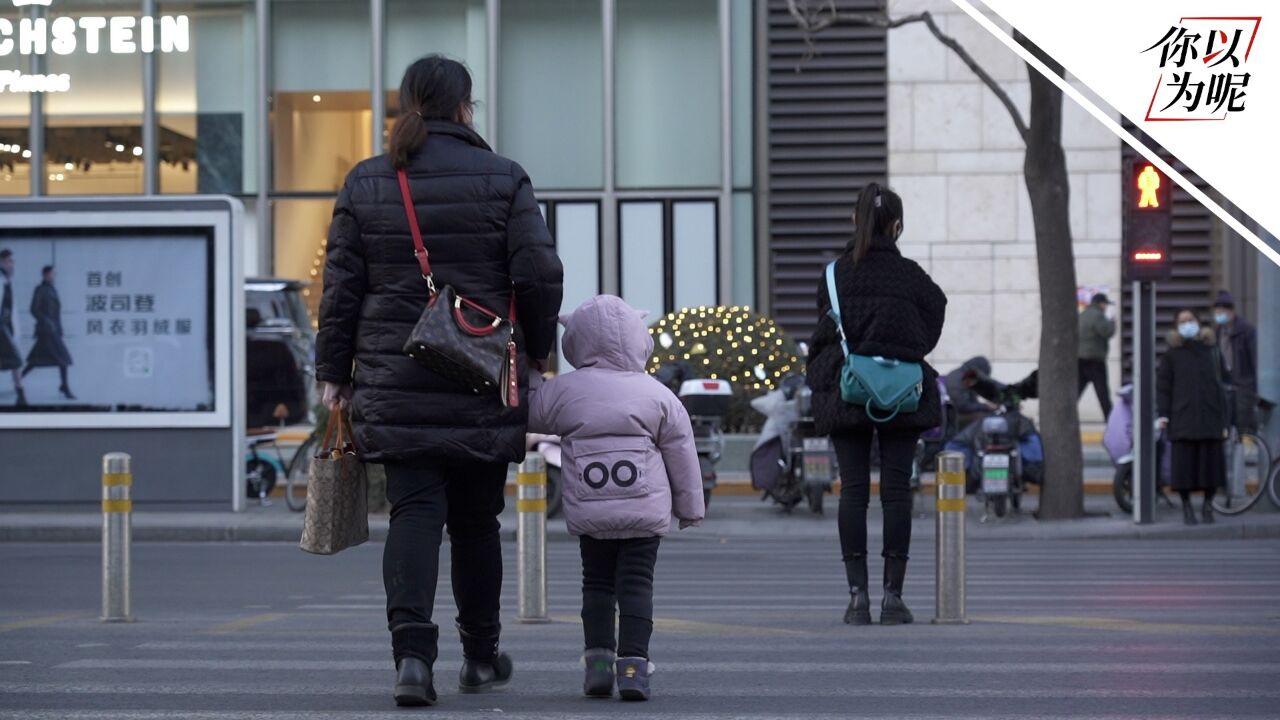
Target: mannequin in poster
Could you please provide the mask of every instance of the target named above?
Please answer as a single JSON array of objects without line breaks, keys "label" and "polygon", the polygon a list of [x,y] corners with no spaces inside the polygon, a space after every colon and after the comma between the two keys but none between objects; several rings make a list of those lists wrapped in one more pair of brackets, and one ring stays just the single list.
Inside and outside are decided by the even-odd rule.
[{"label": "mannequin in poster", "polygon": [[58,391],[67,399],[75,400],[68,383],[68,368],[72,363],[72,358],[62,338],[61,305],[55,285],[56,269],[50,264],[42,269],[42,280],[33,293],[30,310],[36,321],[35,342],[27,358],[26,366],[22,373],[23,378],[37,367],[55,367],[59,369],[61,384]]},{"label": "mannequin in poster", "polygon": [[15,404],[20,407],[27,405],[20,372],[22,362],[17,343],[18,336],[17,317],[14,304],[12,280],[16,266],[11,250],[0,248],[0,305],[0,373],[11,374],[16,398]]}]

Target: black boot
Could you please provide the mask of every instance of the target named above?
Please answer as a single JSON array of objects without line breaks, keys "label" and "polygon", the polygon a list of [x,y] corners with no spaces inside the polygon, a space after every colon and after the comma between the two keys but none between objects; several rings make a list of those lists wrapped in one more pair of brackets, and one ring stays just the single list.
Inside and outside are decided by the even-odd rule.
[{"label": "black boot", "polygon": [[482,637],[470,634],[459,627],[464,657],[459,680],[460,690],[465,693],[480,693],[504,685],[511,679],[513,672],[513,662],[507,654],[499,652],[497,635]]},{"label": "black boot", "polygon": [[1215,515],[1212,506],[1212,502],[1210,499],[1206,499],[1203,504],[1202,511],[1202,522],[1205,524],[1213,524],[1215,521]]},{"label": "black boot", "polygon": [[871,625],[868,570],[866,554],[856,555],[851,559],[845,561],[845,565],[851,600],[844,616],[844,623],[852,625]]},{"label": "black boot", "polygon": [[437,694],[434,686],[432,669],[438,653],[438,627],[430,623],[412,623],[399,626],[392,631],[393,655],[398,670],[394,693],[397,706],[430,706],[437,702]]},{"label": "black boot", "polygon": [[72,393],[67,385],[63,384],[59,389],[59,391],[67,400],[75,400],[76,398]]},{"label": "black boot", "polygon": [[899,556],[885,556],[884,561],[884,594],[880,619],[881,625],[896,625],[913,623],[914,617],[901,598],[905,577],[907,558]]},{"label": "black boot", "polygon": [[1189,500],[1184,500],[1183,504],[1184,524],[1189,526],[1197,524],[1197,521],[1193,506]]},{"label": "black boot", "polygon": [[27,407],[28,403],[25,396],[25,392],[23,388],[16,388],[16,398],[15,407]]}]

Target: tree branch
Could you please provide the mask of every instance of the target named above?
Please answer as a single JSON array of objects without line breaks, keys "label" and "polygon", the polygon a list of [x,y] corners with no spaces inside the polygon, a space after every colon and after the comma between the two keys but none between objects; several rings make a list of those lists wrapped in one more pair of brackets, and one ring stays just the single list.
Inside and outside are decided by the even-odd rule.
[{"label": "tree branch", "polygon": [[788,10],[804,33],[807,50],[801,62],[808,62],[816,53],[816,46],[813,41],[814,36],[838,23],[876,27],[887,30],[922,21],[938,41],[952,50],[997,97],[1008,111],[1020,137],[1026,142],[1029,131],[1028,125],[1019,109],[1005,90],[973,57],[957,40],[941,31],[929,11],[893,18],[886,13],[854,13],[837,11],[835,0],[827,0],[817,7],[799,0],[787,0]]}]

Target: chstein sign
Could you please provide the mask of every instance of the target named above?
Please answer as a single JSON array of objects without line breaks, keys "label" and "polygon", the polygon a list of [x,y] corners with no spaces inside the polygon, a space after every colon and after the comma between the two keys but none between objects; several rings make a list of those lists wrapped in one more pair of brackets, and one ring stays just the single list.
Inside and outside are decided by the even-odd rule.
[{"label": "chstein sign", "polygon": [[[188,15],[142,16],[120,16],[44,17],[22,18],[16,22],[0,16],[0,57],[60,55],[111,53],[120,55],[161,52],[166,53],[184,53],[190,50],[190,29]],[[25,74],[18,70],[0,69],[0,93],[46,93],[65,92],[71,89],[71,76],[67,74]],[[51,0],[11,0],[15,7],[51,5]]]}]

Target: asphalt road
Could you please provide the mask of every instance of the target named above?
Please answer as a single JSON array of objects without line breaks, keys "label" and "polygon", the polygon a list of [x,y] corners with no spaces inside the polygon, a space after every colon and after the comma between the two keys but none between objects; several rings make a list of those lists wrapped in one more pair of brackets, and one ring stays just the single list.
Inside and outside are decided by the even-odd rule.
[{"label": "asphalt road", "polygon": [[[447,633],[436,670],[443,701],[423,716],[576,719],[615,713],[653,718],[1131,718],[1280,717],[1280,543],[1273,541],[979,541],[969,544],[969,626],[932,626],[932,547],[916,546],[906,596],[919,621],[915,626],[850,628],[839,622],[846,599],[834,539],[706,540],[685,538],[665,542],[658,565],[654,700],[646,705],[582,699],[576,547],[566,542],[550,544],[551,625],[508,624],[503,645],[516,659],[517,676],[509,688],[487,696],[460,696],[452,684],[460,660],[457,642]],[[93,544],[0,545],[0,718],[207,718],[211,720],[405,717],[390,700],[392,670],[383,614],[378,544],[330,557],[309,556],[286,544],[142,544],[134,547],[136,624],[99,623],[99,548]],[[514,615],[514,545],[508,545],[507,613]],[[440,621],[451,617],[448,587],[441,587]]]}]

